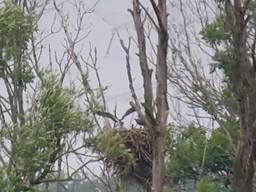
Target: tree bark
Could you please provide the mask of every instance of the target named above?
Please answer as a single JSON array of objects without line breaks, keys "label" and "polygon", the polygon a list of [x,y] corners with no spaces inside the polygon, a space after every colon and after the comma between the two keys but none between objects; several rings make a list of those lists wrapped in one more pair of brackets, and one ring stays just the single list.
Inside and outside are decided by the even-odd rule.
[{"label": "tree bark", "polygon": [[152,187],[151,191],[154,192],[161,192],[163,188],[164,184],[164,174],[165,176],[164,169],[165,169],[164,164],[164,140],[163,136],[159,134],[160,135],[154,135],[154,137],[152,139],[153,160],[152,175]]},{"label": "tree bark", "polygon": [[232,77],[231,81],[239,106],[240,130],[240,142],[237,149],[235,158],[233,166],[233,188],[234,192],[253,192],[253,180],[255,169],[256,138],[256,88],[255,71],[249,57],[247,43],[248,34],[247,30],[248,20],[246,13],[249,4],[238,0],[234,0],[233,6],[230,1],[227,1],[226,6],[226,10],[228,15],[229,21],[232,27],[232,43],[234,54],[234,59],[235,61],[232,72]]},{"label": "tree bark", "polygon": [[234,178],[233,181],[233,186],[234,192],[254,192],[253,185],[253,179],[255,171],[254,163],[255,159],[255,152],[256,148],[255,143],[255,126],[252,119],[255,119],[254,114],[249,114],[249,111],[255,111],[256,107],[254,103],[249,102],[256,99],[250,97],[251,93],[249,94],[248,96],[245,92],[246,97],[241,99],[240,104],[240,140],[234,162],[233,173]]},{"label": "tree bark", "polygon": [[156,96],[156,105],[157,109],[156,120],[157,123],[156,130],[153,130],[152,140],[153,150],[153,161],[152,182],[152,192],[159,192],[163,191],[164,182],[165,178],[165,174],[164,149],[165,138],[164,136],[166,131],[167,117],[168,112],[167,91],[167,58],[168,42],[169,38],[167,28],[167,19],[166,0],[159,0],[157,8],[154,4],[152,0],[151,3],[155,11],[158,21],[159,26],[158,31],[158,42],[156,72],[157,85]]},{"label": "tree bark", "polygon": [[[153,94],[154,92],[152,88],[151,77],[151,71],[148,65],[147,59],[146,44],[144,26],[144,20],[141,19],[141,8],[142,6],[139,0],[133,0],[133,10],[131,11],[133,18],[137,36],[139,52],[139,61],[141,72],[143,78],[144,98],[145,102],[142,106],[144,107],[144,114],[142,113],[140,104],[137,100],[135,92],[132,85],[132,79],[129,77],[130,87],[135,103],[133,106],[136,110],[140,119],[139,120],[145,124],[144,126],[148,129],[151,137],[152,151],[152,183],[151,192],[162,192],[165,178],[165,164],[164,159],[165,155],[164,153],[165,135],[167,124],[168,109],[167,94],[167,58],[168,42],[169,36],[168,36],[166,0],[159,0],[157,4],[155,0],[150,0],[157,21],[156,23],[148,11],[144,7],[143,9],[151,22],[152,22],[157,32],[158,40],[156,58],[156,79],[157,85],[155,102],[153,102]],[[153,107],[153,103],[155,103],[154,109]]]}]

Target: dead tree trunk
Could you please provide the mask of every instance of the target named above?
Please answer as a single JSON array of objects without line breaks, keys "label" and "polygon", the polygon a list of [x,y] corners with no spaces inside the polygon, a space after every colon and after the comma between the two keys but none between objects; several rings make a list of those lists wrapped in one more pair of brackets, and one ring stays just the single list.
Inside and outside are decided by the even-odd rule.
[{"label": "dead tree trunk", "polygon": [[[164,144],[168,112],[167,91],[167,60],[168,40],[167,19],[166,0],[159,0],[157,4],[154,0],[149,0],[155,13],[156,22],[147,10],[142,5],[139,0],[133,0],[133,10],[129,10],[132,14],[136,31],[139,51],[139,62],[143,80],[144,94],[144,104],[140,104],[137,97],[133,85],[130,70],[129,60],[127,63],[127,70],[130,83],[130,87],[134,101],[131,104],[137,112],[140,122],[143,122],[150,134],[153,155],[152,166],[152,183],[151,192],[162,192],[165,178],[164,151]],[[157,84],[156,93],[156,98],[154,99],[151,79],[152,71],[149,67],[147,59],[148,58],[146,48],[146,41],[144,29],[144,21],[141,17],[141,10],[143,9],[145,13],[157,31],[158,40],[156,58],[156,73],[155,75]]]},{"label": "dead tree trunk", "polygon": [[157,12],[157,8],[152,4],[158,16],[159,29],[158,30],[158,41],[156,73],[157,82],[156,103],[157,108],[156,121],[157,123],[156,130],[153,129],[152,139],[153,151],[153,158],[152,181],[152,191],[158,192],[162,191],[164,183],[164,165],[164,144],[166,128],[167,114],[168,109],[167,96],[167,58],[168,40],[167,23],[167,19],[166,2],[160,0],[158,6],[159,10]]}]

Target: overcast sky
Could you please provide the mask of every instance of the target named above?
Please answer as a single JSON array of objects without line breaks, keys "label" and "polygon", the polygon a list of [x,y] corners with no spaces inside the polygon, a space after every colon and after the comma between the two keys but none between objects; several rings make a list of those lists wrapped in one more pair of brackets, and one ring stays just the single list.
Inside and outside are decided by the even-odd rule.
[{"label": "overcast sky", "polygon": [[[103,84],[109,86],[106,96],[109,111],[112,111],[117,104],[120,117],[128,108],[131,95],[130,97],[129,85],[127,80],[125,55],[120,45],[119,38],[117,32],[126,44],[131,33],[136,38],[134,34],[132,15],[126,10],[131,7],[131,0],[77,0],[77,2],[82,1],[88,9],[98,2],[94,11],[86,16],[84,25],[90,29],[91,33],[83,42],[84,48],[81,55],[88,55],[88,47],[89,43],[96,47],[98,51],[97,53],[99,70]],[[131,64],[135,87],[138,93],[139,99],[143,96],[140,72],[138,65],[136,53],[137,49],[136,47],[132,47],[131,52]],[[61,49],[65,37],[62,32],[48,39],[45,43],[50,43],[53,49],[60,53],[64,52]],[[49,28],[49,24],[53,21],[54,16],[50,13],[45,14],[41,21],[40,28]],[[64,1],[66,6],[63,10],[70,15],[70,21],[76,15],[75,11],[72,11],[70,3],[75,2],[72,0],[55,0],[58,2]],[[172,9],[172,13],[170,15],[173,25],[182,21],[179,14],[175,12],[175,9]],[[48,51],[44,51],[45,56],[44,57],[47,64],[48,61],[47,55]],[[80,77],[76,73],[72,71],[71,76],[74,77]],[[94,84],[96,82],[92,76],[91,83]],[[147,6],[148,1],[144,0],[143,3]],[[169,106],[173,107],[173,103]],[[155,88],[154,83],[153,81],[153,87]]]},{"label": "overcast sky", "polygon": [[[103,84],[109,86],[106,97],[108,102],[109,110],[112,110],[117,103],[120,115],[128,108],[130,96],[128,86],[125,63],[125,56],[123,51],[121,48],[117,33],[119,33],[123,40],[127,42],[129,36],[128,31],[133,30],[133,23],[132,18],[127,9],[131,7],[131,0],[77,0],[77,2],[82,1],[89,10],[97,1],[97,5],[94,11],[86,16],[84,25],[90,29],[90,35],[81,43],[84,47],[82,55],[88,55],[88,47],[89,43],[97,48],[97,53],[99,70]],[[44,44],[46,45],[50,43],[53,50],[60,54],[64,51],[62,49],[65,36],[61,32],[47,39]],[[47,11],[40,21],[40,28],[45,31],[49,30],[50,26],[54,18],[53,11]],[[71,10],[70,2],[75,2],[72,0],[64,0],[65,3],[64,9],[65,14],[69,13],[71,22],[76,13]],[[42,57],[42,61],[46,63],[50,62],[49,61],[47,49]],[[136,62],[132,62],[134,76],[139,73]],[[141,85],[134,85],[141,92]],[[57,2],[62,2],[63,0],[57,0]],[[74,73],[70,75],[76,76],[76,74]],[[96,82],[92,79],[92,84]],[[130,59],[134,59],[133,55]],[[49,47],[45,45],[46,49]]]},{"label": "overcast sky", "polygon": [[[117,104],[119,115],[123,115],[124,111],[128,109],[130,96],[129,86],[126,73],[126,65],[125,56],[124,52],[121,47],[119,38],[117,32],[124,41],[124,42],[128,42],[128,38],[133,31],[133,22],[131,14],[127,11],[131,6],[131,0],[99,0],[95,10],[90,16],[88,22],[92,24],[91,33],[88,38],[92,43],[98,49],[98,53],[100,72],[102,79],[104,84],[110,86],[107,92],[106,98],[107,98],[108,105],[110,112]],[[140,70],[139,70],[136,56],[133,54],[138,50],[133,49],[130,56],[133,76],[135,81],[135,87],[138,93],[138,97],[141,98],[142,94],[142,85],[140,81]],[[82,0],[87,4],[90,1],[86,0]]]},{"label": "overcast sky", "polygon": [[[120,113],[124,113],[126,109],[128,109],[130,94],[128,86],[129,86],[127,79],[126,70],[126,64],[124,52],[121,48],[119,38],[117,35],[118,32],[120,36],[124,41],[124,42],[128,42],[128,38],[134,31],[133,24],[133,20],[131,14],[127,10],[132,7],[131,0],[100,0],[97,5],[92,17],[90,18],[92,23],[92,32],[90,36],[90,39],[99,50],[99,64],[103,82],[110,86],[107,96],[108,103],[110,110],[117,104]],[[131,61],[132,71],[135,83],[135,89],[137,90],[139,98],[142,98],[142,86],[140,76],[140,72],[135,54],[135,52],[138,50],[135,48],[131,50],[131,55],[130,57]],[[111,39],[112,37],[114,37],[112,42]],[[108,52],[109,45],[110,47]],[[83,0],[86,2],[87,0]]]},{"label": "overcast sky", "polygon": [[[94,44],[98,49],[99,53],[99,61],[100,71],[102,75],[102,79],[106,84],[111,85],[108,94],[108,100],[112,105],[117,101],[121,106],[123,102],[127,103],[127,99],[129,98],[128,85],[125,67],[125,56],[122,50],[116,33],[119,32],[124,39],[127,39],[128,35],[126,31],[127,29],[131,29],[132,25],[132,18],[127,10],[130,6],[130,1],[110,0],[101,0],[98,4],[92,18],[92,28],[91,39]],[[112,43],[110,44],[112,36],[114,37]],[[111,45],[109,51],[108,50],[109,45]]]}]

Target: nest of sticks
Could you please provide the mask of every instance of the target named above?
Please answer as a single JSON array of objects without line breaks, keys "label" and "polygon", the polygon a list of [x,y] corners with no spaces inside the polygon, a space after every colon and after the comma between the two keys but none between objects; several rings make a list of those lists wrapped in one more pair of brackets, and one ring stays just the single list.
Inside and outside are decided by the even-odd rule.
[{"label": "nest of sticks", "polygon": [[116,129],[122,139],[122,141],[127,148],[130,149],[133,154],[135,158],[135,165],[131,171],[130,171],[128,176],[148,188],[151,186],[152,164],[152,153],[151,140],[150,135],[147,129],[143,128],[130,128],[132,129],[118,128],[120,129]]}]

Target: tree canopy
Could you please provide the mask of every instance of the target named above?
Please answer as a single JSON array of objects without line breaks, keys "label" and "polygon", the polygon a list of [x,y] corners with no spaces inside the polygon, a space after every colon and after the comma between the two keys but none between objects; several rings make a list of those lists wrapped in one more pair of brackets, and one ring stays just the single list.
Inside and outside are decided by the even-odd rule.
[{"label": "tree canopy", "polygon": [[[255,70],[256,66],[255,50],[256,44],[256,0],[181,1],[151,0],[147,2],[140,0],[132,0],[128,10],[131,27],[124,32],[115,27],[112,32],[112,36],[108,41],[107,56],[101,59],[102,51],[95,47],[89,36],[97,23],[89,22],[97,12],[97,7],[101,2],[52,0],[21,0],[17,1],[3,0],[0,4],[0,173],[0,190],[8,192],[90,190],[111,192],[115,191],[180,192],[186,191],[209,192],[253,192],[255,176],[256,122],[255,116],[256,106]],[[116,77],[114,84],[118,83],[121,74],[116,69],[121,66],[125,68],[127,79],[126,107],[119,108],[119,101],[114,108],[107,97],[112,87],[106,83],[101,67],[104,60],[111,51],[111,46],[117,43],[122,54],[121,65],[111,70]],[[46,17],[51,24],[44,23]]]}]

